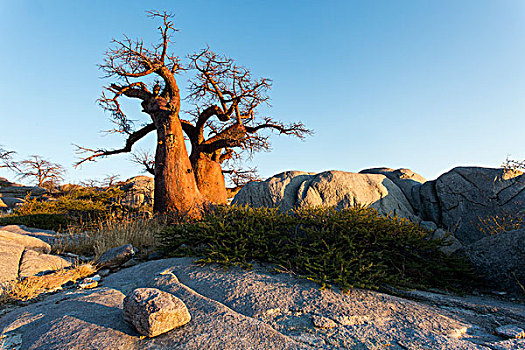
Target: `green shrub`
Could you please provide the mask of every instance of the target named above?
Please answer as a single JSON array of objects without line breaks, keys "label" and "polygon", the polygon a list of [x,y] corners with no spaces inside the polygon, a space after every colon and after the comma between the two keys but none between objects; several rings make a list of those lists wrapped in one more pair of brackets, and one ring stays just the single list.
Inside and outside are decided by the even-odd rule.
[{"label": "green shrub", "polygon": [[251,261],[269,262],[285,270],[290,270],[324,285],[336,284],[345,289],[351,287],[377,288],[383,284],[410,287],[426,288],[430,287],[451,288],[473,281],[473,275],[470,266],[463,260],[446,256],[437,249],[444,242],[429,240],[427,231],[405,219],[379,216],[375,210],[359,207],[337,211],[332,208],[303,209],[283,214],[275,209],[262,208],[218,207],[198,222],[170,226],[160,233],[161,248],[166,254],[174,256],[193,255],[203,256],[199,262],[249,266]]},{"label": "green shrub", "polygon": [[77,219],[63,214],[31,214],[29,215],[6,216],[0,218],[0,226],[9,225],[24,225],[30,227],[34,227],[47,230],[61,231],[77,223]]},{"label": "green shrub", "polygon": [[4,217],[0,220],[0,224],[5,223],[20,224],[45,229],[62,230],[71,225],[83,224],[84,225],[92,221],[98,221],[117,216],[127,217],[139,210],[130,208],[120,204],[123,193],[119,188],[87,188],[77,188],[59,193],[51,200],[42,200],[26,198],[26,202],[22,205],[14,209],[12,213]]}]

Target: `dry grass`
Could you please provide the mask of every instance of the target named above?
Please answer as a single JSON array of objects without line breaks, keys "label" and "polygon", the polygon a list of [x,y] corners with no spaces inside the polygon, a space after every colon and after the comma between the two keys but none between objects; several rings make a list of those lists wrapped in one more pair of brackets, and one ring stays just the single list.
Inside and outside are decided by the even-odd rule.
[{"label": "dry grass", "polygon": [[83,264],[70,269],[66,269],[60,270],[48,275],[42,276],[33,276],[20,280],[9,283],[2,287],[0,298],[0,305],[8,303],[13,303],[19,301],[27,301],[35,298],[42,294],[55,290],[70,280],[74,282],[78,280],[92,275],[96,272],[96,268],[90,264]]},{"label": "dry grass", "polygon": [[131,244],[138,249],[141,255],[146,255],[157,247],[157,235],[165,226],[165,220],[161,219],[154,219],[142,217],[136,218],[129,218],[115,217],[92,223],[71,229],[68,235],[62,235],[53,245],[53,253],[58,254],[65,252],[86,256],[92,256],[96,258],[109,249],[126,244]]}]

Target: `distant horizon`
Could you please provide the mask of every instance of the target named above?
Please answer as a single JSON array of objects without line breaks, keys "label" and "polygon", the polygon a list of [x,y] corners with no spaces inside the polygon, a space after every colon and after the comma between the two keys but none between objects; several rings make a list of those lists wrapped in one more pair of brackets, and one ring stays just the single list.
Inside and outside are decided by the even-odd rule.
[{"label": "distant horizon", "polygon": [[[230,2],[226,4],[204,1],[157,1],[154,8],[175,13],[175,25],[180,29],[172,48],[181,58],[208,45],[250,69],[255,76],[272,78],[271,106],[262,112],[286,122],[302,121],[316,133],[302,141],[291,137],[275,135],[271,137],[272,151],[255,154],[246,164],[258,168],[263,179],[288,170],[315,172],[334,170],[357,172],[371,167],[407,168],[430,180],[458,166],[500,167],[507,157],[517,160],[525,160],[525,49],[525,2],[515,0],[498,2],[465,0],[434,2],[407,1],[400,4],[382,1],[372,3],[340,1],[323,4],[311,1]],[[20,160],[35,154],[64,166],[67,171],[64,183],[73,183],[118,174],[122,180],[138,175],[147,175],[125,155],[113,156],[73,169],[76,159],[73,144],[94,148],[119,148],[125,141],[118,135],[102,135],[99,131],[113,128],[108,116],[95,102],[111,79],[100,79],[102,72],[98,69],[112,38],[122,38],[123,32],[133,38],[142,37],[145,43],[157,40],[155,23],[144,14],[150,7],[138,1],[89,2],[38,1],[0,2],[0,24],[4,49],[0,57],[3,83],[0,87],[2,132],[0,147],[18,152],[14,157]],[[147,120],[135,102],[124,104],[125,111],[139,124]],[[28,180],[20,181],[8,170],[0,168],[0,176],[15,182],[30,184]],[[138,145],[137,149],[152,150],[156,139],[150,136]],[[185,95],[186,76],[181,76],[179,83]]]}]

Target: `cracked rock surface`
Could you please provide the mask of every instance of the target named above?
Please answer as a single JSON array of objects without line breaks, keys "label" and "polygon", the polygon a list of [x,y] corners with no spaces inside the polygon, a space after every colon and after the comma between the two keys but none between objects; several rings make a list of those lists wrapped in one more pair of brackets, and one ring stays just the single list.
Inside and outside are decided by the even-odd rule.
[{"label": "cracked rock surface", "polygon": [[[272,274],[260,265],[249,271],[236,268],[225,269],[217,266],[198,267],[193,264],[193,258],[175,258],[146,262],[110,275],[96,288],[52,295],[40,302],[11,311],[0,318],[0,330],[5,338],[16,339],[20,349],[274,349],[525,349],[525,339],[508,339],[496,334],[496,329],[507,324],[522,328],[525,323],[525,309],[523,304],[506,302],[487,297],[455,296],[425,292],[398,292],[397,296],[366,290],[354,289],[343,295],[338,290],[320,290],[318,285],[289,274]],[[184,301],[193,319],[183,326],[153,338],[144,339],[122,318],[122,303],[125,295],[135,288],[157,288],[172,294]]]}]

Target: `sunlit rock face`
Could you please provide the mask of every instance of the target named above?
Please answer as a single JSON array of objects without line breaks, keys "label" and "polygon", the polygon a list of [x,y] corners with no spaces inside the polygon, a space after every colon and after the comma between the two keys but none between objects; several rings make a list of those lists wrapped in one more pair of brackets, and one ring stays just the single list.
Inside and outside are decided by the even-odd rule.
[{"label": "sunlit rock face", "polygon": [[333,206],[339,209],[348,208],[358,205],[369,205],[383,215],[392,214],[411,219],[416,220],[412,207],[399,187],[384,175],[376,174],[362,174],[339,171],[329,171],[317,174],[295,171],[291,171],[276,175],[263,182],[255,182],[247,184],[234,198],[233,204],[260,207],[278,207],[284,211],[296,208],[319,206]]},{"label": "sunlit rock face", "polygon": [[264,181],[249,183],[236,195],[232,203],[257,207],[279,207],[282,211],[309,206],[334,206],[338,209],[351,207],[356,204],[369,205],[383,215],[391,213],[419,222],[433,223],[434,228],[440,228],[450,231],[463,244],[470,244],[484,237],[484,233],[480,230],[481,220],[507,215],[518,216],[525,214],[525,175],[519,171],[473,167],[457,167],[431,181],[427,181],[421,176],[409,169],[376,168],[363,170],[359,174],[339,171],[329,171],[317,174],[297,171],[289,171],[278,174]]}]

